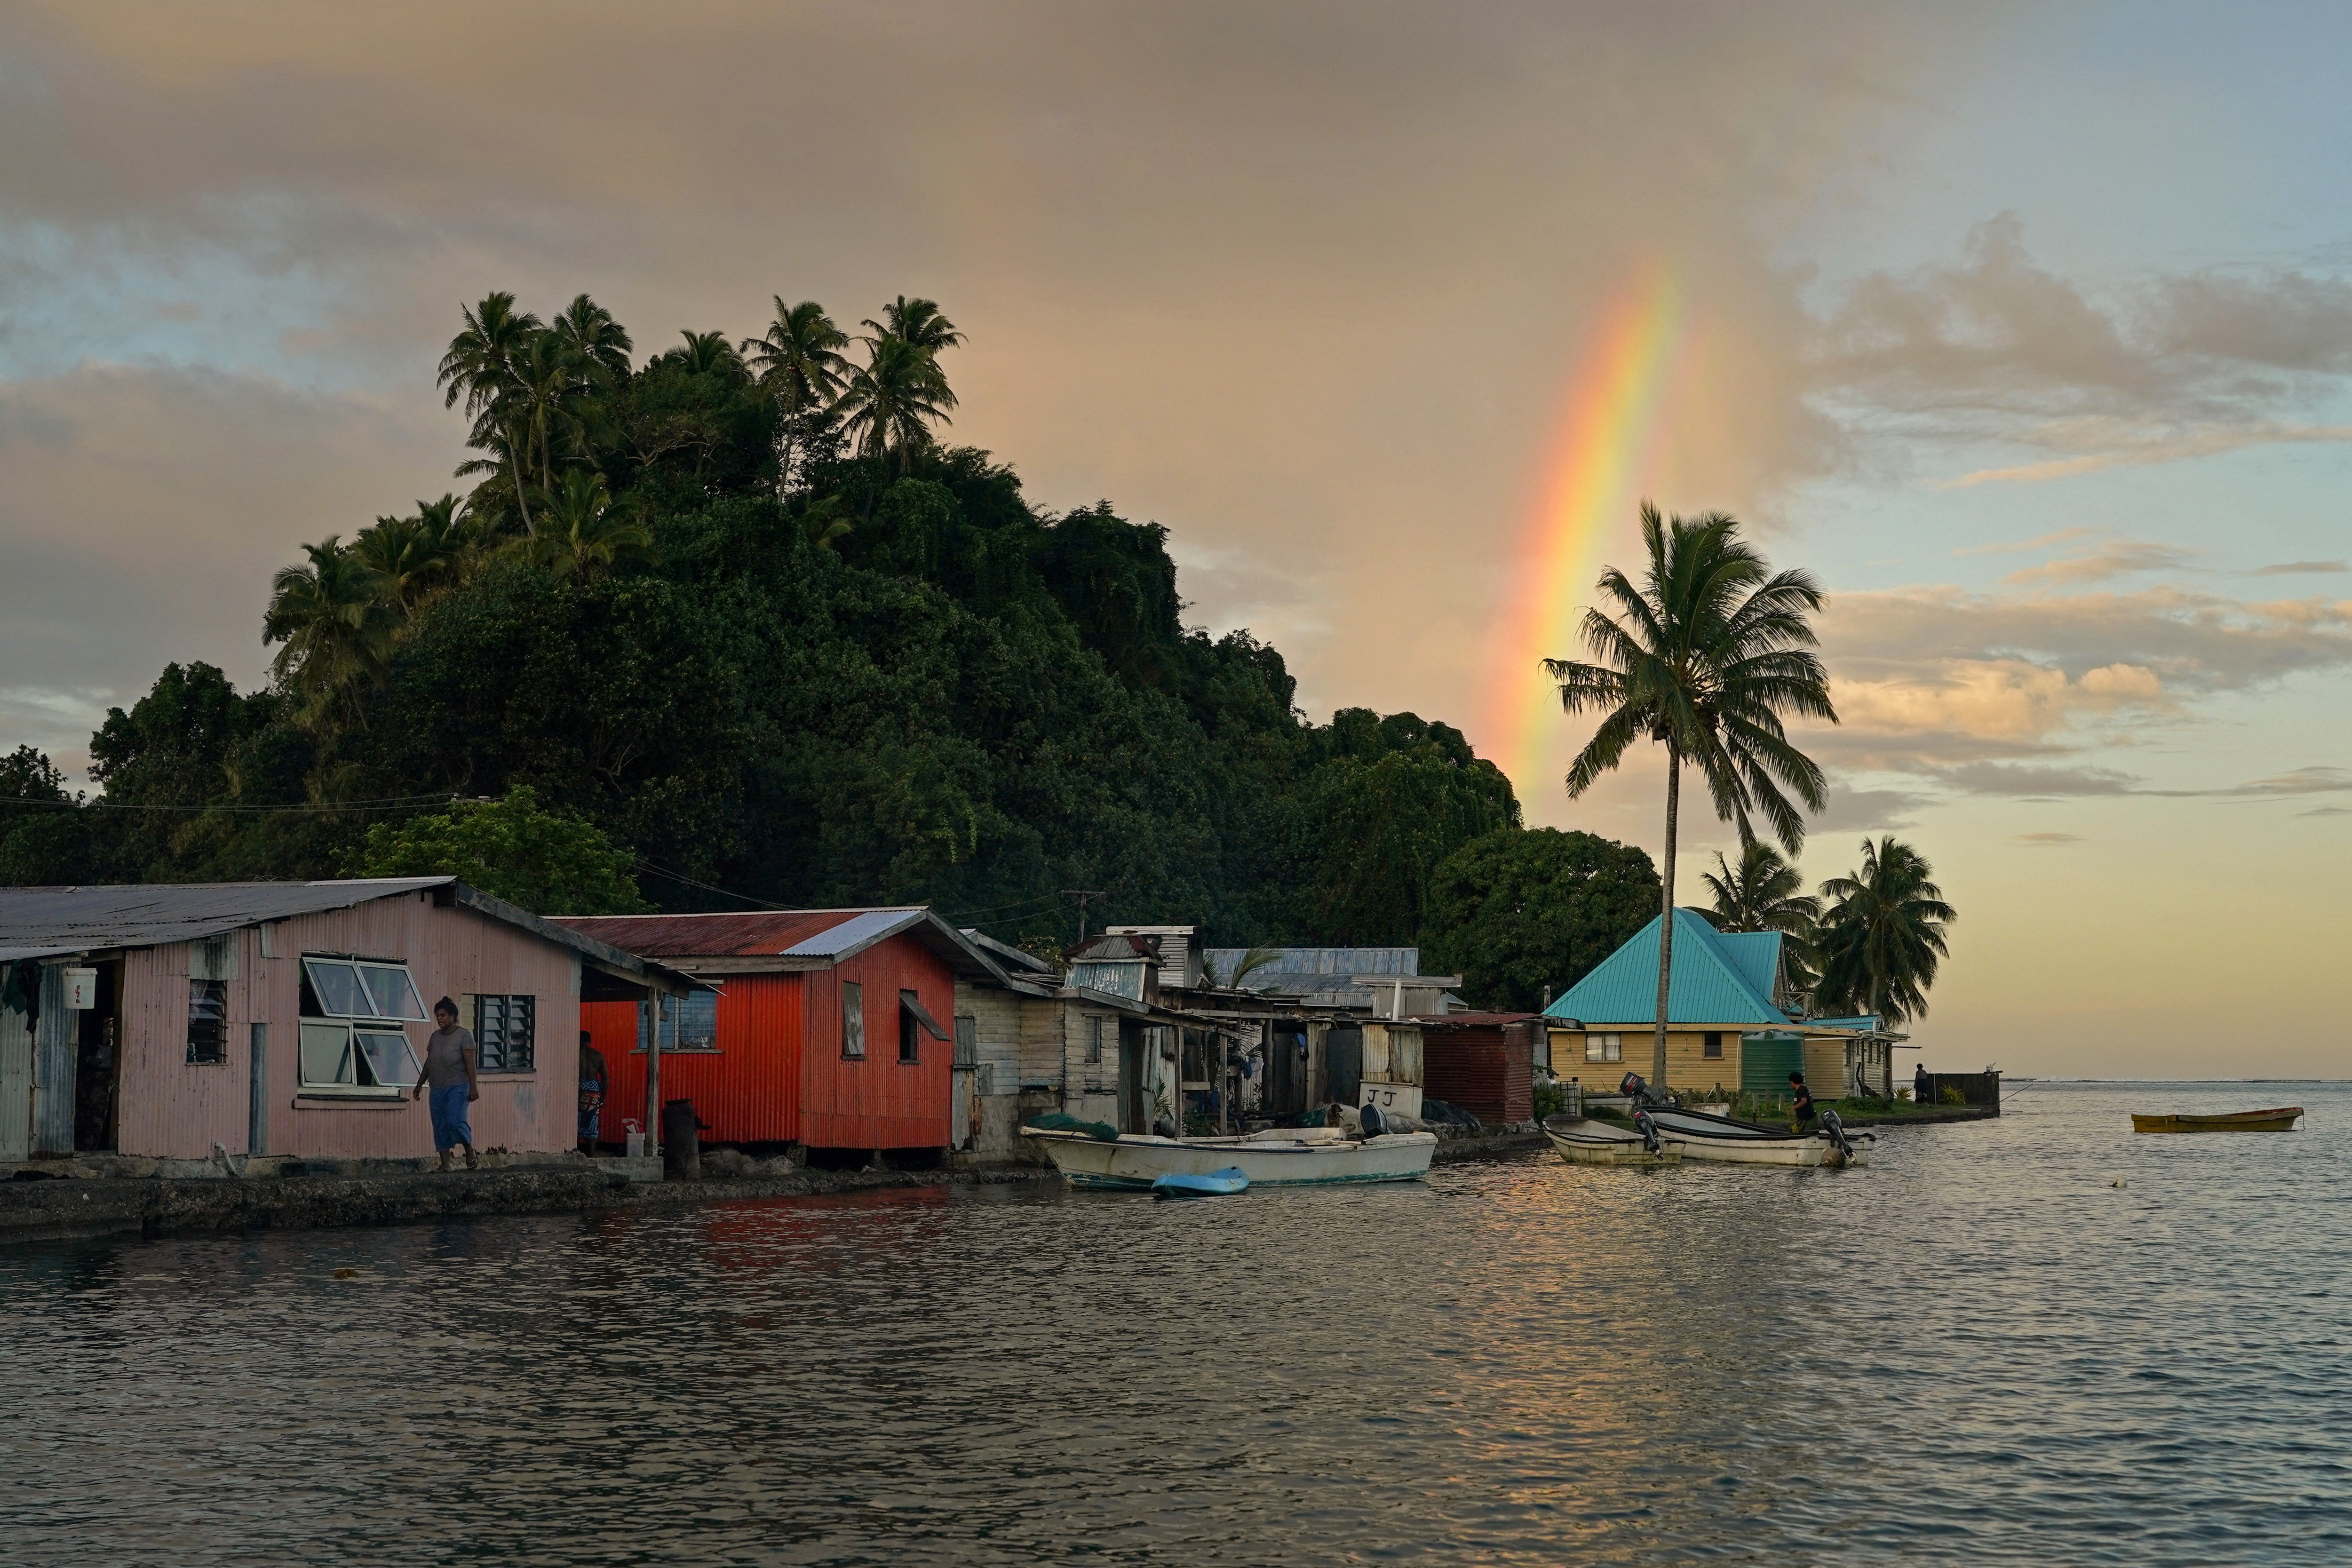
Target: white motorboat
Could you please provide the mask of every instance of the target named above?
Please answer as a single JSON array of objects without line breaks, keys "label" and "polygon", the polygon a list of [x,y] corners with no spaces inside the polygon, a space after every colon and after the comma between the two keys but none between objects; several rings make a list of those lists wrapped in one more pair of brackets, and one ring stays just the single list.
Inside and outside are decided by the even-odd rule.
[{"label": "white motorboat", "polygon": [[1247,1136],[1175,1140],[1148,1135],[1123,1134],[1109,1142],[1081,1131],[1023,1129],[1025,1136],[1037,1140],[1072,1186],[1100,1189],[1149,1190],[1159,1177],[1171,1173],[1204,1176],[1238,1168],[1253,1186],[1410,1181],[1425,1176],[1437,1142],[1434,1133],[1389,1133],[1360,1140],[1347,1138],[1339,1129],[1281,1129]]},{"label": "white motorboat", "polygon": [[1821,1167],[1864,1163],[1873,1136],[1866,1132],[1843,1132],[1844,1151],[1826,1131],[1792,1136],[1787,1130],[1685,1110],[1657,1109],[1650,1113],[1663,1139],[1680,1144],[1686,1160]]},{"label": "white motorboat", "polygon": [[1661,1135],[1659,1151],[1651,1152],[1638,1131],[1602,1121],[1585,1120],[1559,1125],[1545,1124],[1543,1131],[1557,1152],[1569,1163],[1643,1167],[1679,1164],[1685,1157],[1681,1144]]}]

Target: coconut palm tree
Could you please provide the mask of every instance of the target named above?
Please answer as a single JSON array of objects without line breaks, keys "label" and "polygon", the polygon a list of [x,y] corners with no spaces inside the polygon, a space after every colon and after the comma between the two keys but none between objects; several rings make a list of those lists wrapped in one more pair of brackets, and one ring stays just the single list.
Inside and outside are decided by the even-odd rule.
[{"label": "coconut palm tree", "polygon": [[802,514],[800,521],[803,535],[813,547],[828,554],[836,553],[837,541],[855,531],[854,524],[843,513],[845,510],[842,496],[835,495],[811,503]]},{"label": "coconut palm tree", "polygon": [[[579,429],[578,400],[583,385],[573,357],[555,332],[542,331],[523,341],[509,362],[509,382],[502,395],[481,416],[519,436],[525,461],[531,463],[537,494],[551,493],[555,488],[555,462],[559,447],[567,450]],[[526,511],[526,529],[531,527]]]},{"label": "coconut palm tree", "polygon": [[1685,763],[1699,770],[1718,817],[1733,821],[1747,842],[1758,816],[1792,855],[1801,845],[1804,828],[1798,803],[1818,811],[1823,800],[1822,771],[1786,738],[1782,715],[1791,712],[1832,722],[1836,720],[1810,616],[1823,601],[1814,579],[1800,570],[1771,573],[1763,556],[1741,539],[1737,520],[1719,512],[1668,521],[1646,500],[1640,512],[1647,564],[1641,587],[1614,566],[1603,571],[1596,589],[1608,606],[1587,609],[1580,637],[1593,661],[1545,659],[1567,713],[1600,712],[1601,721],[1566,776],[1569,795],[1579,798],[1641,738],[1664,747],[1667,779],[1653,1079],[1664,1084],[1681,773]]},{"label": "coconut palm tree", "polygon": [[446,566],[418,518],[384,516],[355,536],[350,552],[353,559],[378,576],[381,589],[404,620],[413,619],[421,603],[442,575]]},{"label": "coconut palm tree", "polygon": [[1777,849],[1763,842],[1751,840],[1743,847],[1741,860],[1735,868],[1719,850],[1715,854],[1717,870],[1701,874],[1713,897],[1715,923],[1719,930],[1734,932],[1779,931],[1782,935],[1777,1001],[1793,1001],[1812,986],[1811,943],[1820,911],[1819,900],[1803,894],[1801,876]]},{"label": "coconut palm tree", "polygon": [[582,468],[566,468],[559,489],[547,500],[533,543],[540,557],[561,573],[584,576],[611,567],[648,547],[652,537],[646,526],[612,503],[602,478]]},{"label": "coconut palm tree", "polygon": [[628,333],[612,314],[583,291],[555,318],[550,328],[584,381],[600,383],[626,376],[629,371],[629,355],[634,346]]},{"label": "coconut palm tree", "polygon": [[[503,454],[525,528],[530,524],[522,442],[513,426],[493,413],[510,401],[516,384],[515,363],[543,328],[534,314],[514,310],[515,295],[502,290],[488,294],[478,307],[461,309],[463,329],[452,341],[438,368],[436,383],[446,390],[445,406],[456,406],[462,397],[467,416],[475,422],[470,445]],[[468,464],[458,472],[477,471],[487,465]]]},{"label": "coconut palm tree", "polygon": [[841,351],[851,342],[816,301],[807,300],[788,308],[780,296],[774,296],[775,317],[765,335],[743,340],[739,350],[758,381],[775,399],[780,410],[778,487],[780,493],[790,486],[801,426],[813,411],[828,406],[843,391],[850,363]]},{"label": "coconut palm tree", "polygon": [[901,473],[909,469],[914,454],[933,443],[931,425],[950,423],[948,412],[957,402],[932,353],[895,334],[887,332],[864,340],[869,350],[867,363],[853,370],[834,411],[846,416],[845,430],[863,456],[877,458],[896,454]]},{"label": "coconut palm tree", "polygon": [[669,349],[664,356],[689,374],[711,374],[729,380],[749,379],[749,373],[739,352],[723,331],[698,332],[683,330],[684,347]]},{"label": "coconut palm tree", "polygon": [[355,713],[357,689],[381,676],[391,654],[400,615],[382,576],[332,536],[304,547],[309,564],[282,567],[273,578],[271,600],[265,617],[265,643],[284,643],[272,666],[278,680],[300,699],[302,717],[313,729],[329,729]]},{"label": "coconut palm tree", "polygon": [[942,313],[935,301],[902,295],[883,310],[883,321],[867,319],[861,322],[877,337],[896,336],[933,358],[943,349],[961,345],[965,337]]},{"label": "coconut palm tree", "polygon": [[1864,840],[1862,865],[1853,875],[1825,880],[1820,890],[1828,906],[1820,925],[1821,981],[1818,994],[1826,1003],[1862,1009],[1895,1027],[1926,1014],[1927,992],[1948,951],[1945,931],[1958,917],[1934,879],[1930,864],[1912,847],[1887,834],[1875,842]]}]

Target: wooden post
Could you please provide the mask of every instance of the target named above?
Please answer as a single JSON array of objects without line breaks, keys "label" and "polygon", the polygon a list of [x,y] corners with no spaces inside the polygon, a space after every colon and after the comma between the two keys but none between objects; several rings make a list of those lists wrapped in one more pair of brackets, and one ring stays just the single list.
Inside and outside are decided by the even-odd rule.
[{"label": "wooden post", "polygon": [[643,1006],[649,1022],[646,1054],[646,1150],[656,1159],[661,1155],[659,1059],[660,1056],[663,994],[659,989],[649,989],[648,997]]},{"label": "wooden post", "polygon": [[1229,1037],[1221,1030],[1219,1035],[1220,1069],[1218,1087],[1220,1104],[1220,1134],[1230,1132],[1230,1118],[1229,1108],[1231,1083]]}]

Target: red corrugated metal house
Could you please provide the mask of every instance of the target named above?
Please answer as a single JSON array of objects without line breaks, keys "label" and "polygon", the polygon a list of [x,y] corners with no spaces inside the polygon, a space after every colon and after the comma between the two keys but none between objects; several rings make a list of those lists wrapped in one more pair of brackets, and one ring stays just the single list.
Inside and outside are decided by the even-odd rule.
[{"label": "red corrugated metal house", "polygon": [[1533,1119],[1532,1085],[1533,1044],[1544,1023],[1533,1013],[1462,1013],[1421,1016],[1424,1095],[1462,1108],[1492,1126],[1521,1122]]},{"label": "red corrugated metal house", "polygon": [[82,1152],[201,1161],[216,1148],[227,1155],[407,1159],[432,1153],[428,1108],[412,1096],[435,999],[448,994],[481,1044],[481,1096],[469,1115],[479,1147],[553,1153],[573,1147],[577,1115],[576,1010],[582,1002],[686,988],[685,977],[546,921],[447,877],[328,881],[0,889],[0,1162]]},{"label": "red corrugated metal house", "polygon": [[[689,995],[677,1018],[664,1018],[657,1067],[661,1100],[690,1099],[709,1142],[742,1145],[797,1144],[812,1150],[943,1150],[951,1147],[954,983],[959,974],[1004,983],[1004,975],[980,950],[926,908],[567,918],[560,924],[624,951],[685,971],[713,988]],[[613,1073],[612,1104],[645,1104],[647,1020],[634,1005],[591,1005],[582,1008],[583,1022]]]}]

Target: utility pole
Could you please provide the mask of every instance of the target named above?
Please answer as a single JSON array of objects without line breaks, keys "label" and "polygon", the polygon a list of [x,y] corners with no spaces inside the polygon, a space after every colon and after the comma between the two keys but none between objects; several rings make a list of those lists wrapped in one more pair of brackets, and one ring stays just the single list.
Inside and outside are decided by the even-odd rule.
[{"label": "utility pole", "polygon": [[1107,892],[1097,889],[1062,889],[1062,895],[1076,900],[1077,907],[1077,945],[1082,947],[1086,941],[1086,910],[1089,903],[1100,900],[1107,897]]}]

